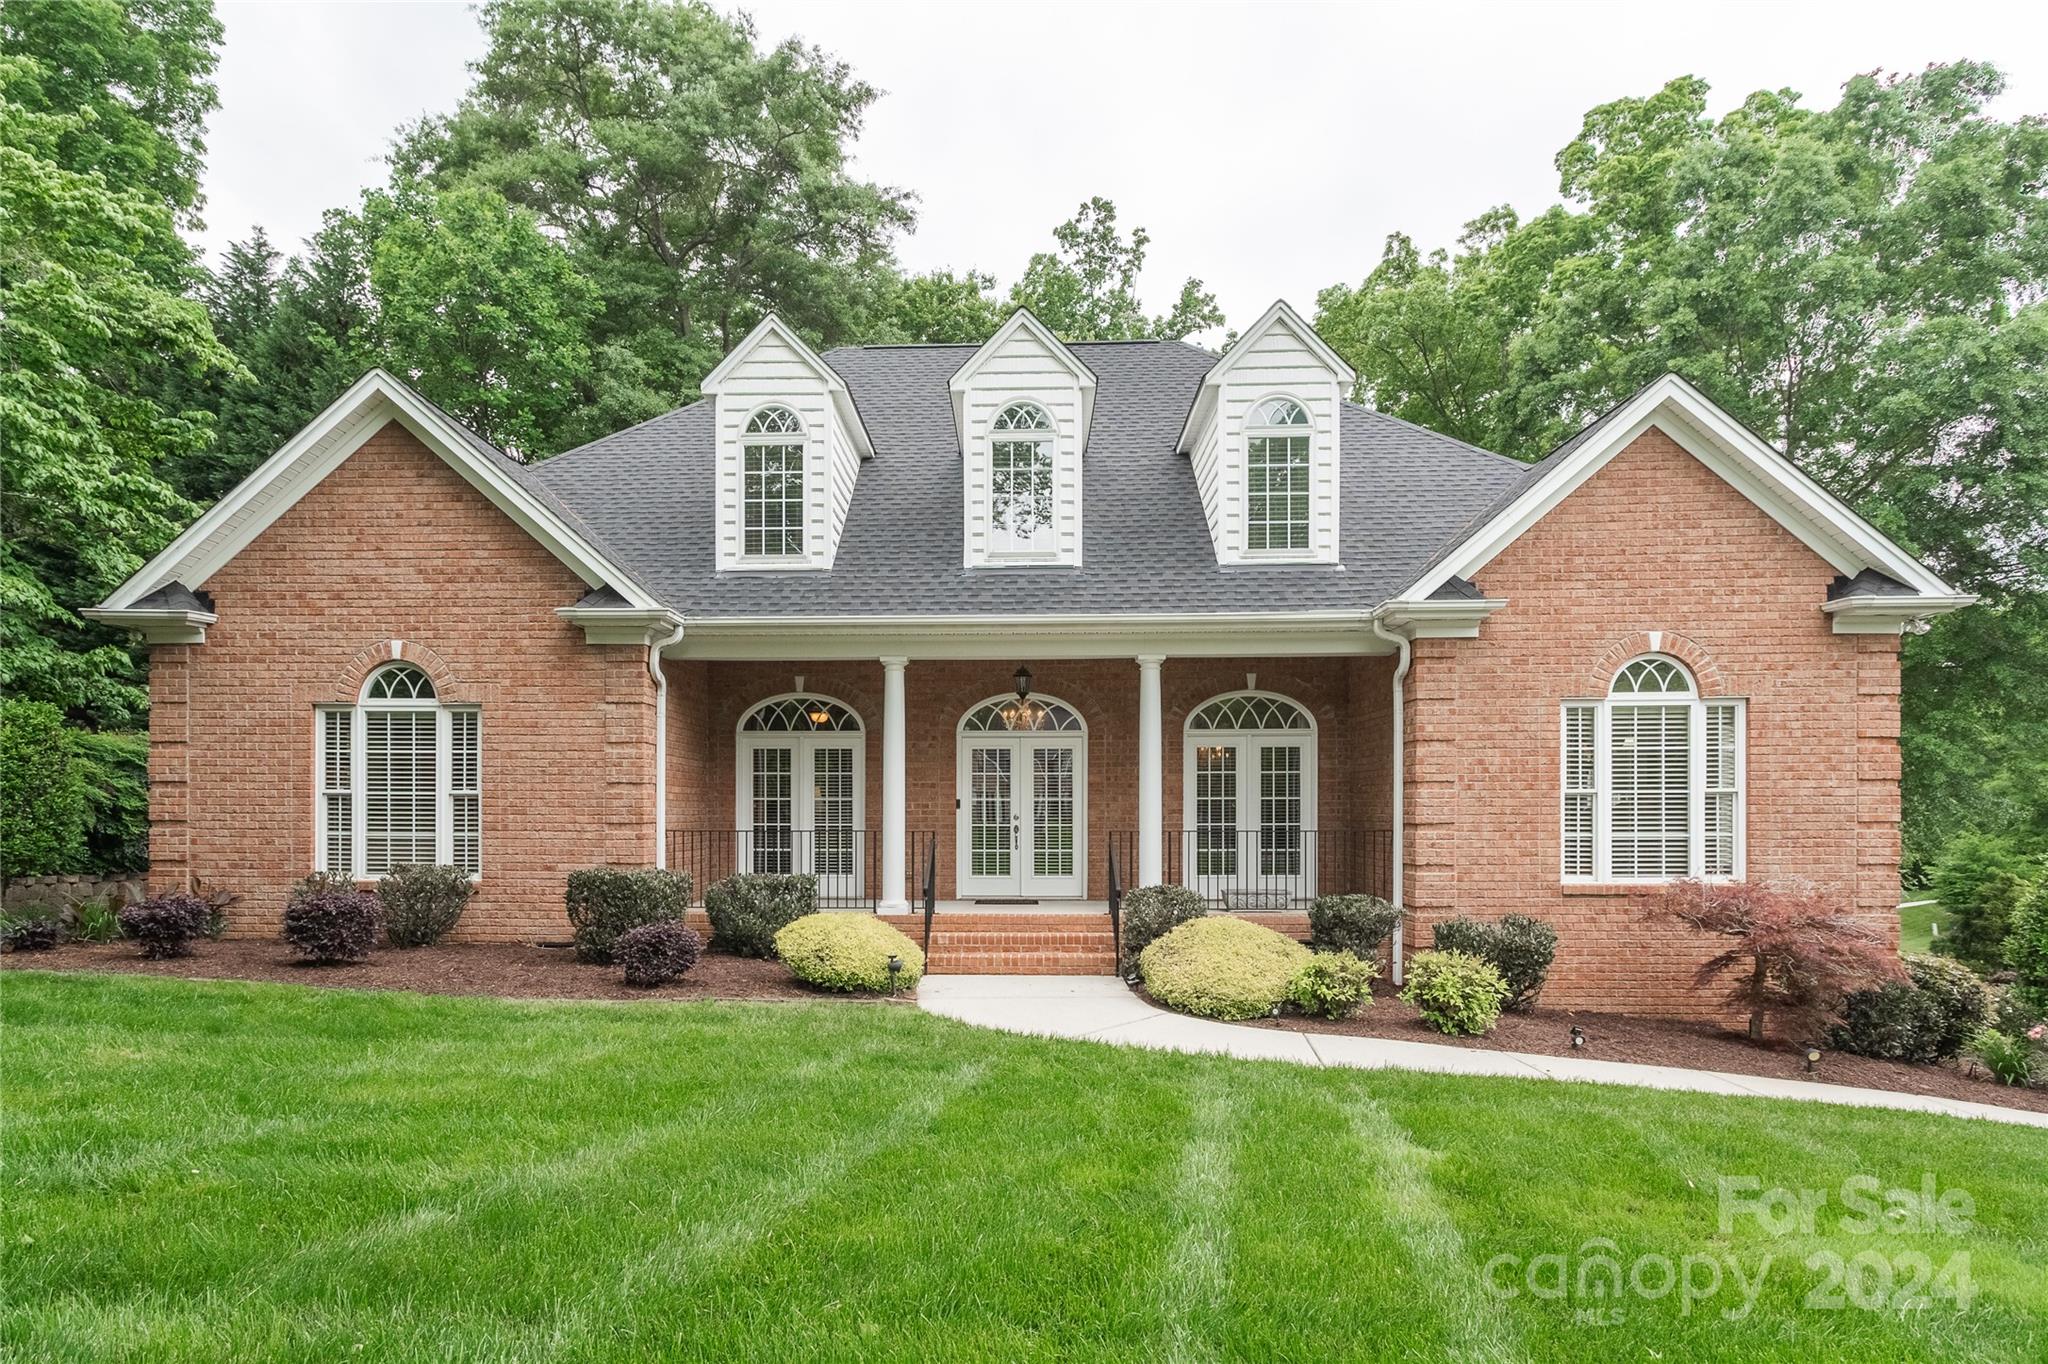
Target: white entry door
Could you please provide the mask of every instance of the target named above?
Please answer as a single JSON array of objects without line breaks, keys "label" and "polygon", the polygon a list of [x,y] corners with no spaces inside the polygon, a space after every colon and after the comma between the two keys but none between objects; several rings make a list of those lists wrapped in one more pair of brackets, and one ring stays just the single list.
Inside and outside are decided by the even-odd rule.
[{"label": "white entry door", "polygon": [[1192,744],[1189,774],[1193,840],[1190,885],[1206,898],[1251,907],[1312,899],[1316,893],[1313,836],[1314,746],[1305,736],[1221,735]]},{"label": "white entry door", "polygon": [[821,899],[857,899],[863,883],[861,824],[863,754],[859,735],[796,734],[744,735],[740,756],[739,822],[741,870],[763,873],[806,873],[818,876]]},{"label": "white entry door", "polygon": [[959,782],[958,893],[967,897],[1078,898],[1085,895],[1086,797],[1086,740],[1077,735],[965,733],[961,737]]}]

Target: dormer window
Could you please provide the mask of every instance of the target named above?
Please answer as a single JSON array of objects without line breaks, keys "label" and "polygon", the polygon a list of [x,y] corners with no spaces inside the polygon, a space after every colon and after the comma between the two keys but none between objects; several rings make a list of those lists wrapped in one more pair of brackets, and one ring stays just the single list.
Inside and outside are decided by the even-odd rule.
[{"label": "dormer window", "polygon": [[1261,402],[1246,421],[1247,473],[1247,549],[1253,552],[1274,551],[1303,552],[1310,547],[1310,497],[1311,423],[1307,411],[1293,399],[1281,397]]},{"label": "dormer window", "polygon": [[1054,426],[1044,409],[1034,402],[1015,402],[1004,408],[991,425],[991,551],[999,555],[1027,555],[1049,553],[1052,549],[1054,451],[1056,438]]},{"label": "dormer window", "polygon": [[804,492],[805,436],[801,419],[790,408],[778,405],[761,408],[747,422],[742,442],[743,474],[742,500],[744,521],[743,552],[748,557],[801,556],[804,552],[805,497]]}]

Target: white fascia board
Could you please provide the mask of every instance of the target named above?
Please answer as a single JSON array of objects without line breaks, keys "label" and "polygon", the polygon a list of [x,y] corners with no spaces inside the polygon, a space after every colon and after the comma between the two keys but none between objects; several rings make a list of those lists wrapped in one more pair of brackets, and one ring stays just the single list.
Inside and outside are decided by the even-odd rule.
[{"label": "white fascia board", "polygon": [[872,458],[876,450],[843,377],[774,314],[770,313],[699,383],[699,392],[707,396],[715,396],[734,370],[764,338],[772,336],[787,345],[825,384],[839,418],[851,435],[863,459]]},{"label": "white fascia board", "polygon": [[1378,608],[1373,614],[1384,626],[1411,639],[1434,638],[1477,638],[1481,623],[1495,611],[1507,605],[1506,599],[1452,599],[1417,601],[1390,601]]},{"label": "white fascia board", "polygon": [[992,355],[1020,329],[1028,331],[1072,373],[1080,389],[1082,404],[1082,424],[1080,448],[1085,452],[1091,426],[1097,383],[1096,375],[1066,345],[1027,309],[1019,307],[990,338],[973,352],[950,376],[948,384],[963,456],[968,452],[965,416],[965,394],[973,377]]},{"label": "white fascia board", "polygon": [[128,610],[96,607],[83,609],[80,614],[87,618],[112,626],[136,631],[150,644],[204,644],[206,627],[217,622],[217,613],[168,609]]},{"label": "white fascia board", "polygon": [[686,657],[733,660],[871,659],[897,655],[920,659],[1110,658],[1155,653],[1168,657],[1228,657],[1249,652],[1265,656],[1385,654],[1390,646],[1369,632],[1366,614],[1356,611],[1286,613],[1175,613],[1074,616],[949,616],[802,617],[692,620],[679,654]]},{"label": "white fascia board", "polygon": [[1210,407],[1223,379],[1240,359],[1251,351],[1251,343],[1277,325],[1286,325],[1332,373],[1343,395],[1348,395],[1356,381],[1356,373],[1284,299],[1278,299],[1234,341],[1231,347],[1204,376],[1196,401],[1191,408],[1176,443],[1176,452],[1189,453],[1194,438],[1201,428],[1200,417],[1206,412],[1205,399]]},{"label": "white fascia board", "polygon": [[588,644],[620,644],[649,645],[674,633],[685,622],[681,614],[666,609],[646,610],[627,607],[584,607],[567,606],[556,609],[557,616],[583,628]]},{"label": "white fascia board", "polygon": [[1608,428],[1550,468],[1517,500],[1468,537],[1458,551],[1400,594],[1403,600],[1425,599],[1452,577],[1470,578],[1652,426],[1662,431],[1847,577],[1866,568],[1877,569],[1931,598],[1959,595],[1917,560],[1799,470],[1797,466],[1676,375],[1668,375],[1648,387],[1610,420]]},{"label": "white fascia board", "polygon": [[1971,594],[1929,595],[1876,594],[1859,593],[1826,602],[1821,609],[1831,617],[1833,632],[1840,634],[1902,634],[1928,618],[1952,612],[1974,604],[1977,598]]},{"label": "white fascia board", "polygon": [[[592,587],[608,585],[642,609],[661,606],[624,570],[606,557],[406,387],[383,370],[374,368],[109,596],[100,609],[119,611],[172,578],[198,589],[389,421],[397,421]],[[263,503],[262,495],[282,483],[285,494]]]}]

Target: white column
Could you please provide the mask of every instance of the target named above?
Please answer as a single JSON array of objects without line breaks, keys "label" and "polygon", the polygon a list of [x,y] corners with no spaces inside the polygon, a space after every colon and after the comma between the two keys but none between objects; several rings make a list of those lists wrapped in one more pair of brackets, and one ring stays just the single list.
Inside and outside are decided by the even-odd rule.
[{"label": "white column", "polygon": [[1161,671],[1164,656],[1150,655],[1136,657],[1139,669],[1138,762],[1137,792],[1139,848],[1137,884],[1144,887],[1159,884],[1163,877],[1163,767]]},{"label": "white column", "polygon": [[885,657],[880,660],[885,670],[883,719],[882,832],[881,856],[880,911],[886,913],[908,912],[906,888],[906,735],[905,677],[906,657]]}]

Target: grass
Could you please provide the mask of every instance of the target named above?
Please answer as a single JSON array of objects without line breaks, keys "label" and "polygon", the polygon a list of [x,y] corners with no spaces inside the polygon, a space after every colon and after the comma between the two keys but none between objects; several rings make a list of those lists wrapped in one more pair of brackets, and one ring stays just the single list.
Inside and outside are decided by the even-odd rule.
[{"label": "grass", "polygon": [[1926,953],[1931,951],[1934,935],[1934,927],[1940,916],[1940,906],[1923,892],[1908,897],[1910,901],[1925,899],[1925,903],[1903,903],[1900,908],[1900,948],[1902,953]]},{"label": "grass", "polygon": [[[797,1005],[538,1004],[11,971],[0,982],[5,1171],[0,1359],[41,1360],[1474,1360],[2038,1360],[2048,1355],[2048,1133],[1924,1115],[1525,1081],[1334,1071],[1149,1053],[984,1033],[901,1008]],[[1555,1254],[1571,1269],[1598,1254],[1711,1258],[1765,1279],[1749,1313],[1733,1283],[1702,1299],[1533,1295],[1523,1266]],[[1968,1229],[1851,1233],[1837,1191],[1855,1174],[1916,1191],[1928,1176],[1974,1200]],[[1813,1228],[1772,1236],[1752,1218],[1718,1226],[1718,1176],[1828,1193]],[[1877,1293],[1880,1270],[1900,1285],[1961,1255],[1976,1299],[1903,1311]],[[1810,1305],[1830,1253],[1857,1264],[1863,1307]]]}]

